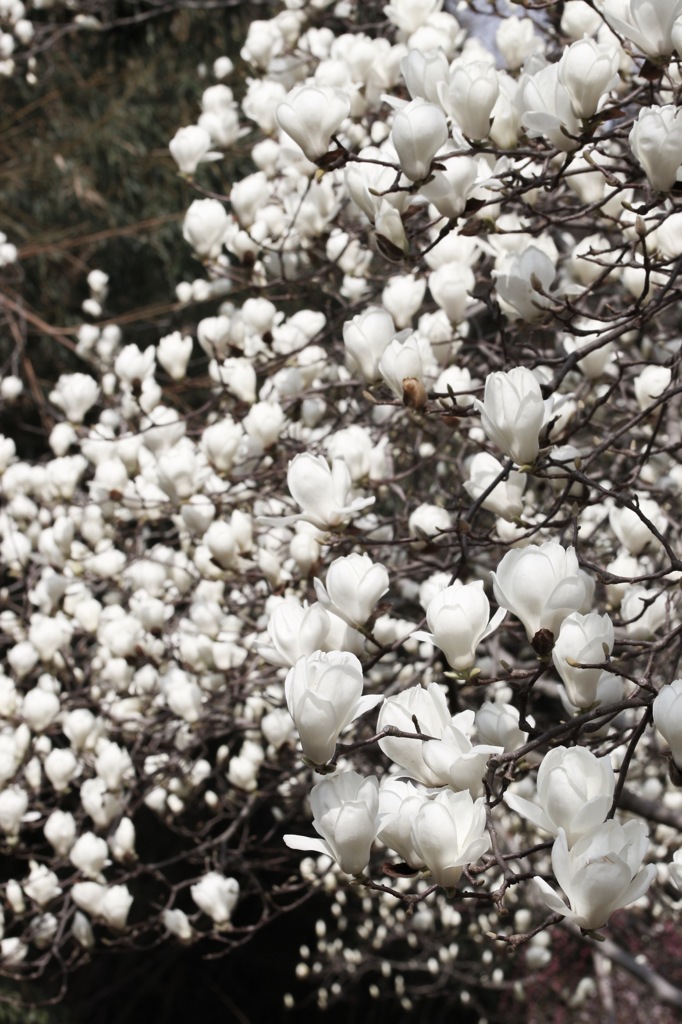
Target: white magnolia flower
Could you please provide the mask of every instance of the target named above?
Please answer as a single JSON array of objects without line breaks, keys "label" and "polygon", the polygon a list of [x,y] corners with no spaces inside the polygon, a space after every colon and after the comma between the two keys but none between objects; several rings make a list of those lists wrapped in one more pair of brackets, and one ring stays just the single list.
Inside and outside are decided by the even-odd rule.
[{"label": "white magnolia flower", "polygon": [[542,320],[546,314],[546,310],[552,303],[550,292],[556,273],[555,265],[548,255],[536,246],[532,245],[522,251],[507,253],[500,258],[493,273],[497,294],[505,314],[512,320],[522,319],[530,323]]},{"label": "white magnolia flower", "polygon": [[615,786],[615,775],[608,756],[598,758],[585,747],[578,746],[570,748],[559,746],[549,751],[543,758],[537,777],[537,802],[532,802],[509,790],[504,797],[506,804],[538,827],[555,837],[563,829],[570,847],[583,835],[601,824],[606,818],[612,803]]},{"label": "white magnolia flower", "polygon": [[351,106],[349,95],[340,89],[324,86],[307,85],[295,87],[277,107],[275,115],[279,125],[300,147],[308,159],[314,162],[328,152],[332,135],[338,130],[345,119],[350,113]]},{"label": "white magnolia flower", "polygon": [[448,126],[443,110],[438,106],[421,98],[416,98],[396,112],[391,133],[391,140],[395,148],[402,171],[411,181],[419,182],[428,176],[433,158],[448,138]]},{"label": "white magnolia flower", "polygon": [[539,630],[546,629],[556,636],[564,619],[574,611],[587,612],[591,604],[595,582],[579,568],[577,556],[574,547],[563,548],[557,541],[548,541],[541,545],[532,545],[507,552],[492,575],[495,596],[500,606],[508,609],[522,621],[530,641]]},{"label": "white magnolia flower", "polygon": [[444,109],[452,116],[462,133],[467,139],[480,140],[484,139],[489,135],[491,120],[491,113],[499,94],[499,82],[496,68],[489,60],[467,60],[459,58],[451,66],[448,79],[439,85],[438,92],[440,101]]},{"label": "white magnolia flower", "polygon": [[676,22],[682,15],[682,0],[607,0],[599,7],[603,7],[603,15],[607,22],[621,35],[632,42],[649,57],[669,56],[674,48],[673,30]]},{"label": "white magnolia flower", "polygon": [[204,126],[192,125],[179,128],[169,145],[169,150],[179,169],[182,174],[193,175],[201,162],[221,159],[221,154],[217,152],[211,152],[211,136]]},{"label": "white magnolia flower", "polygon": [[70,423],[81,424],[87,413],[98,401],[100,394],[100,388],[96,381],[87,374],[77,373],[60,375],[57,385],[50,393],[49,400],[63,411]]},{"label": "white magnolia flower", "polygon": [[483,589],[483,582],[479,580],[466,584],[456,581],[433,596],[426,610],[427,621],[431,634],[421,630],[411,634],[417,639],[433,643],[443,651],[450,667],[458,671],[470,669],[474,664],[478,645],[498,628],[506,614],[506,609],[501,608],[490,618],[490,606]]},{"label": "white magnolia flower", "polygon": [[404,862],[414,868],[423,867],[423,862],[413,846],[412,826],[419,809],[429,798],[424,790],[408,781],[392,776],[384,776],[379,791],[379,809],[381,821],[381,828],[377,837],[384,845],[398,854]]},{"label": "white magnolia flower", "polygon": [[474,402],[481,415],[481,423],[486,434],[492,442],[519,465],[530,465],[536,460],[539,450],[539,435],[550,411],[542,397],[540,385],[532,372],[524,367],[517,367],[507,372],[499,371],[489,374],[486,380],[483,402],[474,398]]},{"label": "white magnolia flower", "polygon": [[319,603],[304,607],[296,599],[288,598],[277,603],[268,621],[267,630],[271,646],[259,645],[258,650],[260,655],[272,664],[291,667],[302,657],[306,657],[322,649],[330,627],[329,615]]},{"label": "white magnolia flower", "polygon": [[658,540],[649,528],[643,518],[647,520],[663,535],[666,531],[668,524],[667,518],[656,501],[642,494],[635,492],[636,502],[640,515],[633,509],[623,506],[612,506],[609,510],[609,524],[619,540],[631,555],[638,556],[649,546],[658,544]]},{"label": "white magnolia flower", "polygon": [[648,889],[656,874],[655,865],[641,866],[648,847],[648,836],[645,823],[639,820],[631,820],[622,826],[611,819],[586,833],[569,850],[565,831],[561,828],[552,848],[552,865],[554,874],[569,902],[569,908],[544,879],[534,878],[535,882],[547,907],[552,911],[573,920],[582,930],[591,931],[604,926],[613,912],[639,899]]},{"label": "white magnolia flower", "polygon": [[526,743],[529,734],[522,731],[519,725],[520,717],[518,709],[507,703],[485,701],[476,713],[475,720],[476,729],[481,739],[484,743],[502,747],[505,752],[516,750]]},{"label": "white magnolia flower", "polygon": [[356,513],[374,503],[374,498],[353,498],[351,477],[346,463],[340,459],[334,459],[331,468],[324,456],[315,456],[306,452],[295,456],[288,465],[287,482],[291,495],[304,512],[292,518],[302,518],[323,530],[336,528]]},{"label": "white magnolia flower", "polygon": [[657,730],[669,745],[673,759],[678,767],[682,768],[682,678],[678,678],[662,688],[653,702],[653,718]]},{"label": "white magnolia flower", "polygon": [[501,746],[483,744],[473,745],[469,738],[474,722],[474,711],[466,710],[453,717],[451,722],[443,731],[440,739],[429,740],[423,744],[422,755],[425,763],[438,779],[441,786],[448,786],[455,791],[468,790],[474,798],[482,794],[483,788],[483,778],[490,755],[503,753]]},{"label": "white magnolia flower", "polygon": [[211,260],[220,255],[228,226],[228,215],[222,203],[215,199],[208,198],[193,201],[186,213],[183,226],[183,237],[192,247],[199,256]]},{"label": "white magnolia flower", "polygon": [[652,188],[661,192],[669,192],[677,181],[682,180],[682,111],[671,104],[663,106],[642,107],[628,137],[634,155],[642,167]]},{"label": "white magnolia flower", "polygon": [[382,354],[395,335],[395,326],[389,312],[381,307],[369,306],[361,313],[344,323],[343,332],[344,345],[350,361],[358,370],[368,384],[380,378],[379,364]]},{"label": "white magnolia flower", "polygon": [[370,850],[379,828],[379,786],[376,777],[363,777],[352,770],[327,777],[313,787],[310,797],[314,827],[322,839],[285,834],[284,841],[292,849],[313,851],[327,854],[336,860],[342,871],[352,875],[362,875],[369,861]]},{"label": "white magnolia flower", "polygon": [[669,871],[671,880],[676,887],[680,890],[682,890],[682,849],[678,849],[673,855],[672,863],[669,866]]},{"label": "white magnolia flower", "polygon": [[478,859],[489,848],[490,839],[486,831],[485,803],[482,797],[474,801],[468,791],[458,792],[446,790],[437,795],[434,800],[424,803],[420,808],[413,823],[412,840],[415,851],[430,871],[436,883],[446,888],[454,888],[460,880],[464,867]]},{"label": "white magnolia flower", "polygon": [[[377,732],[390,725],[410,734],[420,733],[439,740],[452,720],[443,691],[437,684],[432,683],[425,689],[419,684],[385,700],[378,717]],[[385,755],[401,767],[411,777],[429,786],[442,786],[439,775],[426,764],[423,754],[426,741],[414,738],[384,737],[378,743]]]},{"label": "white magnolia flower", "polygon": [[558,66],[557,73],[558,80],[566,89],[570,97],[573,113],[579,118],[590,118],[599,110],[602,99],[618,82],[619,53],[617,48],[608,44],[600,44],[589,38],[583,38],[573,43],[565,49]]},{"label": "white magnolia flower", "polygon": [[217,871],[210,871],[201,878],[199,882],[190,887],[191,896],[195,904],[205,913],[209,916],[218,927],[227,925],[230,921],[239,897],[240,887],[238,881],[232,877],[227,877]]},{"label": "white magnolia flower", "polygon": [[601,668],[586,668],[579,665],[596,665],[608,659],[614,646],[614,628],[609,616],[591,612],[585,615],[574,611],[564,619],[552,652],[553,663],[566,688],[569,700],[575,707],[588,708],[594,704],[597,694],[597,688],[602,672]]},{"label": "white magnolia flower", "polygon": [[364,682],[360,661],[351,653],[335,651],[324,653],[319,651],[307,657],[300,658],[286,676],[285,693],[287,706],[297,728],[305,757],[318,766],[326,764],[334,753],[339,735],[353,720],[374,707],[383,699],[381,695],[362,695]]},{"label": "white magnolia flower", "polygon": [[368,554],[353,554],[336,559],[329,565],[324,586],[317,578],[314,582],[316,593],[320,604],[340,617],[350,625],[359,627],[365,624],[375,610],[378,601],[389,588],[389,577],[386,569],[381,563],[374,563]]},{"label": "white magnolia flower", "polygon": [[[523,497],[528,478],[526,474],[513,470],[508,472],[505,479],[498,482],[483,500],[482,507],[507,520],[513,520],[521,516],[523,509]],[[479,452],[471,460],[468,467],[469,479],[463,483],[466,491],[474,500],[478,500],[502,474],[504,467],[493,455],[487,452]]]}]

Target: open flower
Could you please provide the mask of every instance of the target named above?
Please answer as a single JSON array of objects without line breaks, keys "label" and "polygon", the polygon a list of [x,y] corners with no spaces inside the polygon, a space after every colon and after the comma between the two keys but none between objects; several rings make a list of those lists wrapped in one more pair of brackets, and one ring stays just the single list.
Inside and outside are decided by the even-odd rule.
[{"label": "open flower", "polygon": [[640,109],[638,117],[629,133],[629,142],[634,155],[642,167],[652,188],[661,192],[668,192],[682,176],[682,110],[671,104],[663,106],[644,107]]},{"label": "open flower", "polygon": [[423,745],[422,755],[426,764],[439,779],[441,785],[448,786],[455,791],[469,791],[473,797],[479,796],[483,789],[483,778],[490,755],[502,753],[503,747],[494,745],[473,745],[469,738],[474,720],[474,711],[468,710],[453,717],[452,721],[444,730],[440,739],[430,740]]},{"label": "open flower", "polygon": [[321,529],[332,529],[349,519],[353,515],[374,503],[374,498],[352,498],[352,477],[343,459],[334,459],[331,468],[323,456],[315,456],[307,452],[296,455],[289,464],[287,483],[292,496],[304,512],[288,521],[304,519]]},{"label": "open flower", "polygon": [[328,776],[314,787],[309,798],[314,817],[313,826],[323,839],[293,835],[284,835],[284,841],[291,849],[304,850],[327,854],[336,860],[342,871],[352,875],[362,875],[369,861],[371,847],[379,828],[379,786],[376,777],[364,777],[353,771]]},{"label": "open flower", "polygon": [[468,791],[456,793],[445,789],[431,801],[424,803],[417,813],[412,830],[412,840],[415,851],[430,871],[436,883],[446,888],[452,888],[456,886],[466,865],[476,860],[488,849],[490,842],[487,832],[484,799],[480,798],[474,801]]},{"label": "open flower", "polygon": [[386,776],[382,782],[379,793],[379,808],[381,819],[381,828],[377,837],[381,843],[398,854],[404,862],[414,868],[422,867],[423,863],[414,846],[412,834],[412,826],[419,810],[429,798],[424,790],[410,782],[393,776]]},{"label": "open flower", "polygon": [[555,877],[569,901],[570,909],[544,879],[534,878],[535,882],[547,907],[552,911],[568,918],[585,931],[595,930],[605,925],[613,912],[632,903],[645,893],[656,875],[655,865],[641,866],[648,847],[648,835],[645,824],[639,820],[631,820],[622,826],[611,819],[583,835],[569,851],[565,832],[561,828],[552,850],[552,866]]},{"label": "open flower", "polygon": [[612,803],[615,786],[615,777],[609,757],[598,758],[585,747],[578,746],[570,748],[559,746],[549,751],[543,758],[537,777],[537,802],[531,802],[508,790],[504,797],[506,804],[538,827],[555,837],[563,828],[569,846],[573,845],[581,836],[603,823]]},{"label": "open flower", "polygon": [[682,769],[682,678],[678,678],[662,688],[653,703],[653,716],[656,729],[663,737],[670,747],[673,759],[678,767]]},{"label": "open flower", "polygon": [[351,106],[349,96],[340,89],[317,85],[305,85],[293,89],[277,107],[275,116],[279,125],[300,147],[308,159],[314,162],[328,151],[332,135],[337,131],[345,118],[349,115]]},{"label": "open flower", "polygon": [[374,707],[383,699],[381,695],[362,696],[363,682],[362,666],[356,656],[347,652],[333,651],[325,653],[319,651],[307,657],[301,657],[287,675],[285,682],[285,694],[287,706],[299,734],[304,755],[314,764],[325,765],[334,753],[339,735],[353,720]]},{"label": "open flower", "polygon": [[522,621],[530,641],[539,630],[545,629],[557,636],[562,622],[572,612],[589,610],[595,583],[579,567],[575,548],[565,548],[556,541],[548,541],[541,545],[532,545],[507,552],[492,575],[495,596],[500,606],[505,607]]},{"label": "open flower", "polygon": [[474,403],[481,415],[481,424],[488,438],[503,452],[520,465],[533,464],[539,452],[539,435],[546,420],[549,409],[543,399],[539,383],[531,371],[524,367],[517,367],[507,372],[500,371],[489,374],[486,380],[483,402],[474,398]]},{"label": "open flower", "polygon": [[506,609],[499,608],[494,616],[490,618],[490,606],[483,589],[483,582],[479,580],[465,585],[458,581],[438,592],[429,602],[426,612],[427,620],[431,633],[419,631],[412,634],[415,638],[435,644],[442,650],[451,668],[461,672],[474,666],[477,646],[498,627],[506,615]]},{"label": "open flower", "polygon": [[203,876],[200,881],[190,887],[191,895],[195,904],[214,921],[217,926],[225,925],[229,922],[239,897],[240,887],[238,881],[232,877],[226,877],[218,871],[210,871]]},{"label": "open flower", "polygon": [[351,555],[336,559],[329,565],[325,586],[316,578],[314,582],[317,596],[321,605],[334,613],[353,626],[362,626],[371,616],[380,597],[387,591],[389,584],[388,572],[382,564],[373,562],[367,554],[352,553]]},{"label": "open flower", "polygon": [[[410,733],[418,732],[434,738],[439,739],[452,720],[445,696],[438,684],[432,683],[426,689],[417,685],[385,700],[378,717],[377,730],[381,731],[387,726],[393,726],[402,731]],[[423,756],[425,742],[415,738],[385,737],[378,742],[384,754],[405,770],[409,776],[429,786],[439,786],[443,784],[438,774],[428,767]]]},{"label": "open flower", "polygon": [[602,672],[601,668],[579,667],[583,665],[596,665],[603,662],[611,653],[614,643],[614,628],[609,616],[591,612],[584,615],[574,611],[564,619],[552,652],[552,657],[555,667],[566,687],[570,703],[579,708],[589,708],[596,700],[597,688]]}]

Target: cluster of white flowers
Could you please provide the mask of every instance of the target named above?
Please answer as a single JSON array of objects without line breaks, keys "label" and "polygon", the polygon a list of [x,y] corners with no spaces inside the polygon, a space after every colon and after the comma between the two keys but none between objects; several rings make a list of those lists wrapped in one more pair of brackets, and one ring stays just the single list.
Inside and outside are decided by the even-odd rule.
[{"label": "cluster of white flowers", "polygon": [[[487,47],[472,8],[465,29],[440,1],[394,0],[371,30],[362,28],[362,5],[290,2],[274,18],[252,22],[241,55],[251,70],[241,102],[222,80],[204,90],[198,123],[178,129],[169,150],[190,191],[206,163],[246,145],[254,168],[219,197],[193,199],[182,230],[206,276],[177,286],[186,324],[194,302],[213,302],[211,314],[141,350],[114,325],[83,324],[75,345],[83,369],[60,375],[45,393],[54,422],[45,459],[25,459],[11,437],[0,437],[0,551],[5,573],[0,621],[6,642],[0,678],[0,826],[5,850],[30,869],[4,886],[4,956],[15,963],[59,940],[93,949],[100,929],[123,945],[130,925],[190,942],[209,932],[222,943],[254,922],[239,900],[245,885],[254,903],[259,837],[242,825],[260,807],[270,841],[323,856],[301,867],[314,884],[350,874],[378,898],[416,906],[424,933],[460,920],[475,879],[488,931],[509,942],[528,932],[530,967],[544,959],[536,936],[563,916],[589,932],[644,896],[662,912],[672,899],[651,882],[680,844],[669,825],[682,802],[673,784],[682,771],[682,680],[673,680],[679,644],[680,348],[675,314],[682,236],[675,183],[682,179],[682,125],[676,107],[682,4],[567,0],[559,27],[508,14]],[[187,860],[187,877],[147,905],[141,880],[162,875],[165,858],[144,850],[136,837],[149,812]],[[96,321],[114,281],[95,268],[83,312]],[[8,404],[20,395],[5,377],[0,393]],[[225,57],[213,69],[219,80],[233,71]],[[679,855],[667,873],[680,881]]]}]

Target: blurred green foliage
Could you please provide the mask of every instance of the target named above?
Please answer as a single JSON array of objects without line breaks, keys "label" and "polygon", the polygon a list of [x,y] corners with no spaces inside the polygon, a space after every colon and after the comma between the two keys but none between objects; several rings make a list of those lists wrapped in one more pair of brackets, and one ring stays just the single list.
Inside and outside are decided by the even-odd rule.
[{"label": "blurred green foliage", "polygon": [[[175,283],[184,278],[192,279],[202,273],[182,237],[182,218],[195,193],[178,175],[167,146],[178,127],[196,122],[202,90],[214,81],[209,69],[218,55],[229,54],[238,65],[236,77],[244,74],[237,55],[250,19],[264,9],[250,3],[221,8],[166,11],[166,15],[102,32],[68,32],[38,58],[38,83],[31,86],[19,75],[3,84],[4,101],[0,118],[0,229],[20,248],[22,280],[20,290],[28,304],[48,323],[57,326],[82,323],[80,304],[88,295],[85,277],[96,266],[111,275],[111,287],[105,315],[111,318],[135,310],[173,303]],[[39,377],[55,379],[50,364],[56,359],[55,369],[71,368],[68,351],[50,342],[47,350],[38,339],[31,344]],[[176,326],[170,315],[156,326],[143,317],[127,328],[126,339],[143,345],[156,341],[160,331]],[[225,194],[233,177],[231,153],[218,164],[201,170],[202,184]],[[111,10],[112,17],[122,9],[144,11],[139,5],[118,5]],[[6,358],[11,339],[4,337],[0,356]],[[203,63],[209,71],[202,80],[196,70]]]}]

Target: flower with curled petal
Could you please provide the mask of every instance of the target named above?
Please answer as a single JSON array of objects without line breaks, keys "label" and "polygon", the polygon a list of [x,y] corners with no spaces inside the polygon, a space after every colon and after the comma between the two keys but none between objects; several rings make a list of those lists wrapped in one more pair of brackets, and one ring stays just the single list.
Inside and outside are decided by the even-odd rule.
[{"label": "flower with curled petal", "polygon": [[357,877],[363,873],[369,861],[371,847],[379,828],[379,786],[376,777],[364,777],[353,771],[348,771],[327,777],[314,786],[309,799],[314,816],[313,826],[322,838],[307,837],[295,835],[284,835],[284,841],[289,848],[327,854],[336,860],[342,871]]},{"label": "flower with curled petal", "polygon": [[542,878],[533,878],[547,907],[553,912],[570,919],[584,931],[592,931],[605,925],[612,913],[640,898],[648,889],[656,874],[655,865],[641,866],[648,847],[648,835],[644,821],[630,820],[623,826],[610,819],[583,835],[569,851],[565,832],[561,828],[552,848],[552,868],[557,881],[568,899],[569,907]]}]

